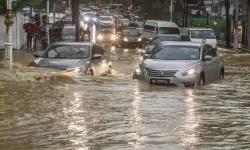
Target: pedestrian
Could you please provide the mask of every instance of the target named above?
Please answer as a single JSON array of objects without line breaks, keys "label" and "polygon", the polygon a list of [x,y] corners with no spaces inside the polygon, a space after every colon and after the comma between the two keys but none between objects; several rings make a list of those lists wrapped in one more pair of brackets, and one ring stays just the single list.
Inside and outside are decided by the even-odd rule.
[{"label": "pedestrian", "polygon": [[31,27],[29,27],[25,32],[27,33],[27,37],[26,35],[27,41],[27,51],[31,51],[32,49],[32,43],[33,33],[31,29]]}]

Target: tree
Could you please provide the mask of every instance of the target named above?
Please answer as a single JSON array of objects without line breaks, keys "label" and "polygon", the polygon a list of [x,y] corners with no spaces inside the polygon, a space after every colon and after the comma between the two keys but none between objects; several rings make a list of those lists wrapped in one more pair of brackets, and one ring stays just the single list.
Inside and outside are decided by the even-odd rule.
[{"label": "tree", "polygon": [[230,28],[231,28],[230,23],[230,18],[229,13],[230,5],[229,0],[225,0],[225,4],[226,16],[226,46],[227,48],[231,48],[231,35],[230,37],[231,33]]}]

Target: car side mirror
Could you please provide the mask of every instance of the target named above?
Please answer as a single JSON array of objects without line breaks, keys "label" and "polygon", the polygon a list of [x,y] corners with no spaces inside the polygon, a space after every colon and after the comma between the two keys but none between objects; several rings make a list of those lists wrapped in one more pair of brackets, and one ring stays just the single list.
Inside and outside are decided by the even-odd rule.
[{"label": "car side mirror", "polygon": [[42,54],[37,52],[32,55],[36,58],[42,57]]},{"label": "car side mirror", "polygon": [[143,59],[147,59],[149,56],[148,52],[145,53],[147,54],[143,54]]},{"label": "car side mirror", "polygon": [[207,54],[204,58],[204,61],[211,61],[212,60],[212,56],[208,55]]},{"label": "car side mirror", "polygon": [[101,59],[102,55],[100,54],[94,54],[92,58],[93,59]]}]

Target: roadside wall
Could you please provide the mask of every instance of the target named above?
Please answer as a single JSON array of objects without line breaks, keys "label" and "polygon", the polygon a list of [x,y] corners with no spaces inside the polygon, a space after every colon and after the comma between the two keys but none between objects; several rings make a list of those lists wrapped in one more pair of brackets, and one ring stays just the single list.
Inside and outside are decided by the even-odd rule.
[{"label": "roadside wall", "polygon": [[[13,17],[14,24],[12,26],[12,37],[13,49],[20,49],[26,42],[26,34],[23,28],[23,24],[30,22],[31,21],[27,18],[21,16],[20,13],[17,13],[16,16]],[[0,15],[0,49],[5,49],[6,30],[6,27],[4,23],[5,19],[5,15]]]}]

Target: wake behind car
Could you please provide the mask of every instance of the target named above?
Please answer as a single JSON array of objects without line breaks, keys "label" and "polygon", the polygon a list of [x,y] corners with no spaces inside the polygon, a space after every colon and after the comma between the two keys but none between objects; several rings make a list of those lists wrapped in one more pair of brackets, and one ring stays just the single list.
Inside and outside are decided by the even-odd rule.
[{"label": "wake behind car", "polygon": [[136,28],[134,27],[123,27],[119,29],[118,28],[117,35],[117,43],[116,41],[117,45],[118,45],[122,47],[129,46],[133,46],[137,47],[135,46],[141,47],[142,45],[142,40],[140,36],[140,34]]},{"label": "wake behind car", "polygon": [[180,84],[184,84],[184,86],[188,87],[192,87],[196,85],[203,85],[208,82],[224,78],[224,62],[221,56],[217,54],[216,49],[209,45],[204,43],[182,42],[174,42],[163,42],[160,46],[153,50],[152,54],[149,55],[147,54],[144,55],[144,59],[137,69],[135,71],[133,75],[133,79],[144,79],[150,83]]},{"label": "wake behind car", "polygon": [[100,29],[98,32],[97,36],[96,40],[97,38],[97,43],[112,43],[112,44],[116,42],[116,37],[115,32],[113,28],[102,28],[104,29]]},{"label": "wake behind car", "polygon": [[89,43],[67,42],[59,42],[51,45],[47,48],[43,54],[39,55],[40,54],[35,54],[36,59],[33,60],[29,65],[29,67],[42,67],[56,69],[63,70],[71,72],[80,73],[88,75],[97,76],[106,75],[110,71],[111,65],[110,59],[107,55],[104,49],[100,46],[94,43]]}]

